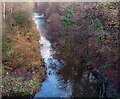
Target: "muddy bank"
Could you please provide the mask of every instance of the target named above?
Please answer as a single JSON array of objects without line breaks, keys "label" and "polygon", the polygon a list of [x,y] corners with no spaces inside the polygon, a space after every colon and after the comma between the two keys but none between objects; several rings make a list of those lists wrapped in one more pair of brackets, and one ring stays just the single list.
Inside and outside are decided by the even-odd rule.
[{"label": "muddy bank", "polygon": [[36,26],[32,18],[33,16],[33,11],[34,3],[5,3],[5,17],[3,17],[3,29],[2,48],[2,67],[1,67],[3,72],[2,73],[2,86],[3,84],[2,96],[7,97],[25,97],[23,96],[31,97],[35,95],[39,90],[43,81],[45,78],[45,68],[43,60],[41,57],[40,52],[40,44],[39,42],[40,36]]},{"label": "muddy bank", "polygon": [[[45,15],[47,26],[46,26],[48,33],[46,33],[47,38],[49,39],[52,44],[52,46],[55,50],[57,55],[55,56],[58,58],[64,61],[65,63],[63,68],[59,73],[66,81],[69,80],[73,81],[73,93],[72,95],[76,97],[89,96],[94,97],[102,95],[102,97],[115,97],[119,96],[120,92],[118,86],[119,77],[118,76],[118,50],[117,52],[118,44],[118,31],[119,33],[118,26],[118,18],[117,14],[118,10],[118,3],[38,3],[38,8],[43,10],[42,11]],[[101,81],[103,85],[104,86],[103,82],[104,83],[107,83],[104,88],[100,87],[101,85]],[[88,76],[86,77],[83,76],[84,72]],[[91,84],[91,79],[93,78],[95,77],[95,81],[94,78],[92,82]],[[95,70],[97,72],[92,72],[91,70]],[[97,90],[95,84],[98,85]],[[102,92],[100,91],[101,89],[102,88]]]}]

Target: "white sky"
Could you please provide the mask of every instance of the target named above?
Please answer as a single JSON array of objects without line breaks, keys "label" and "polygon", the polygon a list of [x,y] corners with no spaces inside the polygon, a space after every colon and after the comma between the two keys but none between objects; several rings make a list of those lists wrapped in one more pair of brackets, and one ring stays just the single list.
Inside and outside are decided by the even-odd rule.
[{"label": "white sky", "polygon": [[2,2],[119,2],[120,0],[0,0]]}]

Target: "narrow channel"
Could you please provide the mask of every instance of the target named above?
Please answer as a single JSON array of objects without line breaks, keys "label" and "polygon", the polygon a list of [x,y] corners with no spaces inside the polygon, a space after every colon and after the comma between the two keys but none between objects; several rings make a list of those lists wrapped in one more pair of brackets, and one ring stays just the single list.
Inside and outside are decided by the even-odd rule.
[{"label": "narrow channel", "polygon": [[[61,71],[63,65],[64,67],[64,63],[63,61],[59,59],[59,60],[54,57],[54,56],[56,53],[54,49],[52,48],[52,44],[47,38],[45,35],[46,35],[47,31],[45,27],[46,25],[44,17],[44,14],[39,11],[36,11],[35,10],[33,19],[40,34],[40,51],[41,55],[44,60],[45,65],[46,69],[46,78],[43,82],[41,87],[38,93],[36,93],[35,97],[70,97],[77,96],[77,97],[81,96],[81,97],[89,94],[92,96],[101,97],[106,99],[106,81],[103,76],[96,71],[92,70],[85,70],[82,72],[79,71],[79,74],[80,72],[82,76],[78,77],[78,75],[76,79],[73,79],[71,76],[71,79],[66,81],[63,79],[64,77],[58,74],[58,72]],[[77,73],[76,71],[75,73]],[[73,71],[74,73],[74,70]]]},{"label": "narrow channel", "polygon": [[46,78],[42,84],[40,91],[34,96],[37,97],[70,97],[72,93],[72,86],[70,82],[71,81],[67,81],[67,83],[64,83],[64,81],[61,76],[60,77],[57,73],[60,69],[63,64],[63,61],[62,63],[56,59],[54,57],[55,51],[52,49],[50,41],[45,37],[45,31],[46,31],[44,27],[45,27],[44,14],[43,14],[39,12],[34,12],[34,16],[33,19],[35,23],[40,34],[40,43],[41,47],[40,49],[41,55],[44,60],[46,68]]}]

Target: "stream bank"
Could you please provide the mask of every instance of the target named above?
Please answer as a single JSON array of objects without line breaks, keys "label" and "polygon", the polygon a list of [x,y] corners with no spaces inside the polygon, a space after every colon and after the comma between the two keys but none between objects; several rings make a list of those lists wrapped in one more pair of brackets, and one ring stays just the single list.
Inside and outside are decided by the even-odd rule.
[{"label": "stream bank", "polygon": [[5,19],[3,19],[3,28],[2,47],[2,67],[1,65],[2,73],[2,89],[3,87],[2,94],[3,98],[20,98],[18,97],[24,98],[28,98],[32,97],[38,92],[41,85],[46,76],[45,75],[45,68],[44,63],[39,51],[40,47],[39,41],[40,37],[40,36],[33,20],[32,21],[34,3],[15,3],[17,2],[11,3],[7,3],[6,1],[5,6],[6,10],[5,11]]},{"label": "stream bank", "polygon": [[[42,8],[42,13],[44,13],[46,22],[46,27],[47,33],[45,34],[47,39],[48,40],[52,43],[51,45],[54,50],[55,52],[56,50],[55,56],[58,59],[63,60],[64,64],[60,71],[57,74],[63,78],[65,82],[70,81],[72,86],[72,97],[96,97],[107,98],[111,97],[116,98],[120,94],[118,86],[118,66],[117,61],[118,63],[117,56],[118,56],[117,49],[118,45],[117,47],[118,41],[117,43],[118,27],[118,23],[117,25],[118,19],[117,13],[118,9],[118,3],[38,3],[38,9],[41,10]],[[109,13],[111,11],[115,13]],[[89,68],[93,68],[90,71]]]},{"label": "stream bank", "polygon": [[40,97],[70,97],[71,95],[71,85],[69,81],[66,82],[68,83],[64,83],[64,79],[62,79],[62,77],[57,74],[60,70],[63,65],[63,64],[62,60],[58,60],[58,59],[54,57],[55,52],[51,45],[53,44],[48,40],[47,39],[45,35],[46,33],[45,31],[46,27],[45,29],[46,24],[44,18],[44,14],[39,12],[42,12],[36,9],[38,8],[35,8],[34,17],[35,18],[33,18],[40,33],[40,41],[41,47],[40,49],[41,55],[44,61],[46,69],[46,78],[43,82],[39,92],[35,95],[35,98]]}]

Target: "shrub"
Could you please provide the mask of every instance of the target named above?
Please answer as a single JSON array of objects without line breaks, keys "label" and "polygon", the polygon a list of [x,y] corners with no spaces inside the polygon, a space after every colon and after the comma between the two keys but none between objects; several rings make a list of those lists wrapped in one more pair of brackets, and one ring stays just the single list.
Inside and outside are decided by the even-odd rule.
[{"label": "shrub", "polygon": [[60,19],[63,25],[66,26],[70,26],[74,24],[75,22],[74,18],[73,17],[73,11],[71,7],[69,6],[66,8],[67,12],[67,16],[60,16]]},{"label": "shrub", "polygon": [[107,63],[105,64],[101,67],[101,70],[105,70],[109,68],[109,67],[112,65]]},{"label": "shrub", "polygon": [[21,26],[21,27],[28,26],[30,22],[29,18],[29,14],[25,12],[21,11],[17,12],[16,12],[12,15],[14,15],[15,24]]}]

